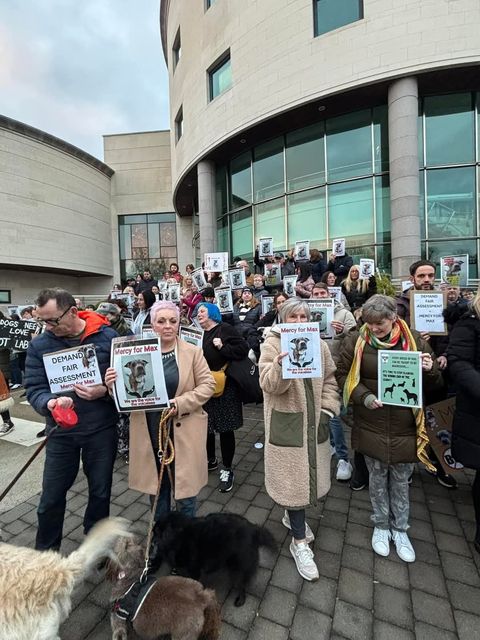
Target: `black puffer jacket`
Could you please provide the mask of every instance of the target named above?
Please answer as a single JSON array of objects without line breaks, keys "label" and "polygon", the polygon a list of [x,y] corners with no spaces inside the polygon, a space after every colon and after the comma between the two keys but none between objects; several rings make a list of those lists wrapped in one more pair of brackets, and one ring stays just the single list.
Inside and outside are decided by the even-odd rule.
[{"label": "black puffer jacket", "polygon": [[357,285],[353,287],[348,291],[344,282],[342,285],[342,292],[345,296],[352,312],[362,307],[369,298],[376,294],[377,289],[375,277],[371,276],[368,283],[368,286],[365,292],[362,291],[361,282],[357,281]]},{"label": "black puffer jacket", "polygon": [[480,469],[480,428],[479,419],[480,397],[480,320],[474,313],[468,312],[455,324],[450,337],[447,355],[449,371],[457,391],[456,408],[453,422],[452,451],[454,458],[469,468]]},{"label": "black puffer jacket", "polygon": [[335,257],[334,261],[330,260],[327,265],[326,271],[331,271],[335,274],[336,278],[336,283],[338,287],[341,283],[347,276],[351,267],[353,266],[353,258],[346,253],[345,252],[345,256]]},{"label": "black puffer jacket", "polygon": [[[413,411],[408,408],[386,405],[378,409],[368,409],[364,404],[365,398],[370,394],[378,395],[378,350],[367,344],[364,349],[360,371],[360,381],[350,397],[353,404],[354,425],[352,431],[352,448],[360,453],[389,464],[416,462],[416,427]],[[353,360],[355,344],[359,335],[358,331],[352,331],[343,341],[337,365],[337,382],[342,390]],[[431,372],[423,372],[423,392],[441,385],[441,375],[435,362]],[[418,332],[412,331],[418,350],[427,353],[432,353],[429,344],[423,340]],[[400,340],[393,350],[401,350]]]}]

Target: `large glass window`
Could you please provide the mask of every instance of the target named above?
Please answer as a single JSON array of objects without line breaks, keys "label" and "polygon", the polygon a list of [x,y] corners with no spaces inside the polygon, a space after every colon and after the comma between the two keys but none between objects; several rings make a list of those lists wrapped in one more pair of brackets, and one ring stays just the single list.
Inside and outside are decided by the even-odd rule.
[{"label": "large glass window", "polygon": [[474,167],[442,169],[427,171],[427,199],[426,204],[427,208],[428,238],[465,237],[476,235],[476,206],[475,183],[475,171]]},{"label": "large glass window", "polygon": [[283,138],[276,138],[276,139],[260,145],[254,149],[253,177],[254,191],[254,197],[255,201],[259,201],[274,197],[284,193],[284,147]]},{"label": "large glass window", "polygon": [[250,208],[231,215],[231,232],[232,250],[231,257],[233,258],[239,256],[250,258],[253,254],[252,212]]},{"label": "large glass window", "polygon": [[228,216],[225,216],[217,220],[217,247],[218,251],[223,252],[229,252],[229,239],[228,220]]},{"label": "large glass window", "polygon": [[249,151],[233,159],[230,163],[230,208],[233,210],[252,203],[252,188],[251,165],[251,153]]},{"label": "large glass window", "polygon": [[474,136],[474,113],[471,93],[426,97],[424,101],[426,157],[427,166],[449,165],[473,162],[475,157]]},{"label": "large glass window", "polygon": [[428,242],[428,259],[434,262],[437,266],[437,277],[440,277],[440,258],[444,256],[453,255],[458,255],[469,254],[469,278],[478,278],[477,257],[477,244],[476,240],[465,240],[461,239],[439,242]]},{"label": "large glass window", "polygon": [[363,0],[314,0],[314,30],[315,36],[318,36],[363,18]]},{"label": "large glass window", "polygon": [[370,109],[338,117],[327,120],[326,126],[327,164],[328,178],[329,182],[367,175],[372,173],[372,145],[371,114]]},{"label": "large glass window", "polygon": [[329,235],[331,239],[341,237],[346,237],[348,246],[357,245],[361,246],[374,243],[373,204],[373,191],[372,178],[364,179],[332,185],[328,187],[328,205]]},{"label": "large glass window", "polygon": [[217,215],[223,214],[227,212],[228,208],[227,197],[227,171],[225,165],[221,165],[216,167],[216,209]]},{"label": "large glass window", "polygon": [[321,184],[325,182],[324,124],[323,122],[287,134],[286,139],[286,166],[287,188],[288,192],[294,191]]},{"label": "large glass window", "polygon": [[391,241],[391,222],[390,199],[389,176],[383,176],[375,177],[375,207],[376,229],[376,240],[378,243],[389,242]]},{"label": "large glass window", "polygon": [[385,172],[389,171],[389,158],[388,135],[388,111],[386,106],[382,105],[373,109],[373,121],[374,143],[374,169],[375,173]]},{"label": "large glass window", "polygon": [[311,241],[313,248],[327,247],[326,214],[325,186],[318,188],[287,196],[288,230],[289,247],[293,246],[294,242],[307,239]]},{"label": "large glass window", "polygon": [[255,206],[255,243],[257,243],[259,238],[264,237],[273,237],[274,243],[274,250],[282,250],[286,248],[285,225],[285,207],[284,196]]},{"label": "large glass window", "polygon": [[211,68],[208,73],[209,77],[209,100],[212,100],[222,93],[230,88],[232,83],[232,78],[230,54],[228,52],[222,59]]}]

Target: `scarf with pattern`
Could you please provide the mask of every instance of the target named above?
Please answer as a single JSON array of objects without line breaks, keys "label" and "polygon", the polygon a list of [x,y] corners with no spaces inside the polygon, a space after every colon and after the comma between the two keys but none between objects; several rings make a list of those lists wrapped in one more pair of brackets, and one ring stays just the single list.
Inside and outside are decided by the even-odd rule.
[{"label": "scarf with pattern", "polygon": [[[389,349],[397,345],[400,340],[403,351],[417,351],[417,346],[415,340],[407,324],[401,319],[397,319],[393,326],[389,337],[387,341],[380,340],[373,335],[365,323],[360,329],[360,334],[356,342],[354,352],[354,357],[345,384],[343,392],[343,398],[345,407],[347,406],[353,391],[360,381],[360,370],[363,353],[366,343],[376,349]],[[416,445],[417,457],[426,467],[432,471],[436,470],[430,461],[426,451],[429,441],[425,427],[425,416],[422,408],[412,408],[416,425]]]}]

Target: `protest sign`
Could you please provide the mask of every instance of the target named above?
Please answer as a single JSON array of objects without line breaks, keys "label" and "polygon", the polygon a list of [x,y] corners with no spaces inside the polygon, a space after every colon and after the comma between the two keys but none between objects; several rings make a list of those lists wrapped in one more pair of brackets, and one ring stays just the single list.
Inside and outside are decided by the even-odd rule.
[{"label": "protest sign", "polygon": [[260,258],[268,257],[273,255],[273,240],[272,236],[267,238],[260,238],[258,248],[258,254]]},{"label": "protest sign", "polygon": [[455,256],[445,256],[440,258],[441,281],[454,286],[464,287],[468,286],[469,274],[469,256],[466,254],[463,255]]},{"label": "protest sign", "polygon": [[158,337],[153,328],[151,325],[143,325],[142,328],[142,338],[158,338]]},{"label": "protest sign", "polygon": [[179,333],[179,338],[182,340],[200,348],[202,347],[203,335],[204,334],[203,330],[195,327],[190,327],[180,326]]},{"label": "protest sign", "polygon": [[275,286],[280,285],[282,280],[281,269],[281,265],[272,263],[272,264],[264,264],[265,286]]},{"label": "protest sign", "polygon": [[43,361],[45,370],[49,383],[51,393],[62,393],[73,388],[76,384],[87,386],[89,385],[102,384],[102,379],[96,354],[95,346],[92,344],[87,344],[56,352],[44,354]]},{"label": "protest sign", "polygon": [[181,284],[178,283],[174,284],[170,284],[168,287],[169,300],[175,304],[179,304],[180,302],[180,285]]},{"label": "protest sign", "polygon": [[25,351],[28,347],[29,343],[34,336],[38,333],[40,328],[37,322],[31,321],[14,320],[5,318],[6,319],[0,319],[0,348],[14,349],[18,351]]},{"label": "protest sign", "polygon": [[342,291],[341,287],[335,287],[328,287],[328,290],[331,298],[341,303]]},{"label": "protest sign", "polygon": [[232,290],[236,290],[244,288],[246,285],[246,277],[245,272],[243,268],[239,268],[237,269],[232,269],[227,272],[228,275],[226,284],[231,287]]},{"label": "protest sign", "polygon": [[310,257],[310,243],[309,239],[304,241],[299,241],[295,242],[294,255],[294,260],[298,262],[305,261],[309,261]]},{"label": "protest sign", "polygon": [[413,351],[379,350],[378,355],[378,399],[385,405],[390,405],[414,408],[422,408],[422,383],[421,352]]},{"label": "protest sign", "polygon": [[375,270],[375,263],[373,259],[365,259],[361,258],[359,262],[360,271],[359,275],[360,279],[365,279],[369,280],[374,274]]},{"label": "protest sign", "polygon": [[116,405],[119,412],[127,412],[139,410],[149,411],[158,410],[170,405],[165,384],[163,365],[160,341],[158,338],[146,338],[120,337],[112,339],[111,352],[111,363],[117,374],[117,379],[114,386],[113,394]]},{"label": "protest sign", "polygon": [[283,289],[284,293],[290,297],[296,297],[296,284],[298,277],[297,275],[292,275],[290,276],[285,276],[283,280]]},{"label": "protest sign", "polygon": [[345,239],[343,238],[338,238],[340,239],[335,239],[333,240],[332,249],[332,253],[337,257],[341,257],[345,255]]},{"label": "protest sign", "polygon": [[230,287],[220,287],[214,289],[215,294],[216,304],[222,314],[229,313],[233,312],[233,306],[232,291]]},{"label": "protest sign", "polygon": [[413,282],[410,280],[406,280],[401,282],[401,288],[402,292],[406,292],[407,291],[413,287]]},{"label": "protest sign", "polygon": [[446,305],[446,297],[444,293],[439,291],[414,290],[410,290],[410,314],[411,328],[415,329],[420,332],[426,332],[432,335],[444,335],[448,332],[443,316],[443,310]]},{"label": "protest sign", "polygon": [[194,285],[196,286],[199,291],[207,287],[208,286],[208,282],[206,281],[205,274],[202,268],[199,268],[194,270],[191,274],[193,281]]},{"label": "protest sign", "polygon": [[430,405],[425,408],[425,420],[427,433],[430,444],[442,466],[447,474],[463,469],[463,465],[455,460],[452,455],[451,449],[452,433],[452,426],[455,409],[456,399],[452,397],[437,403]]},{"label": "protest sign", "polygon": [[261,300],[262,310],[262,316],[264,315],[273,309],[274,301],[274,296],[262,296]]},{"label": "protest sign", "polygon": [[331,339],[335,336],[335,332],[331,325],[334,318],[334,300],[329,298],[317,298],[315,299],[310,299],[306,300],[310,310],[311,315],[310,322],[318,322],[320,330],[320,337],[324,339]]},{"label": "protest sign", "polygon": [[205,267],[206,272],[222,272],[228,270],[228,252],[219,252],[217,253],[206,253],[204,261]]},{"label": "protest sign", "polygon": [[309,378],[315,378],[322,377],[322,363],[320,337],[320,329],[318,323],[293,323],[279,324],[281,340],[281,351],[289,354],[282,359],[282,375],[283,379]]}]

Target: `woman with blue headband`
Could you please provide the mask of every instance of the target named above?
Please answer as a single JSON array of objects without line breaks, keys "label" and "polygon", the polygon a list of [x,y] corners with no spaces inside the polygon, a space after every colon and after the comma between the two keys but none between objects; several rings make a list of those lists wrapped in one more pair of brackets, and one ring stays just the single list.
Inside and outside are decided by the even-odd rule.
[{"label": "woman with blue headband", "polygon": [[220,444],[223,467],[220,472],[219,492],[228,492],[233,488],[234,476],[232,467],[235,450],[235,430],[242,426],[243,422],[242,401],[235,383],[225,375],[225,370],[231,360],[243,360],[248,354],[249,348],[246,342],[233,327],[223,322],[219,309],[216,305],[204,302],[200,304],[198,308],[197,320],[204,331],[203,342],[203,350],[205,358],[212,373],[217,380],[217,387],[213,397],[205,404],[204,408],[208,415],[208,431],[207,442],[208,470],[212,471],[218,468],[218,462],[215,451],[215,433],[220,433]]}]

